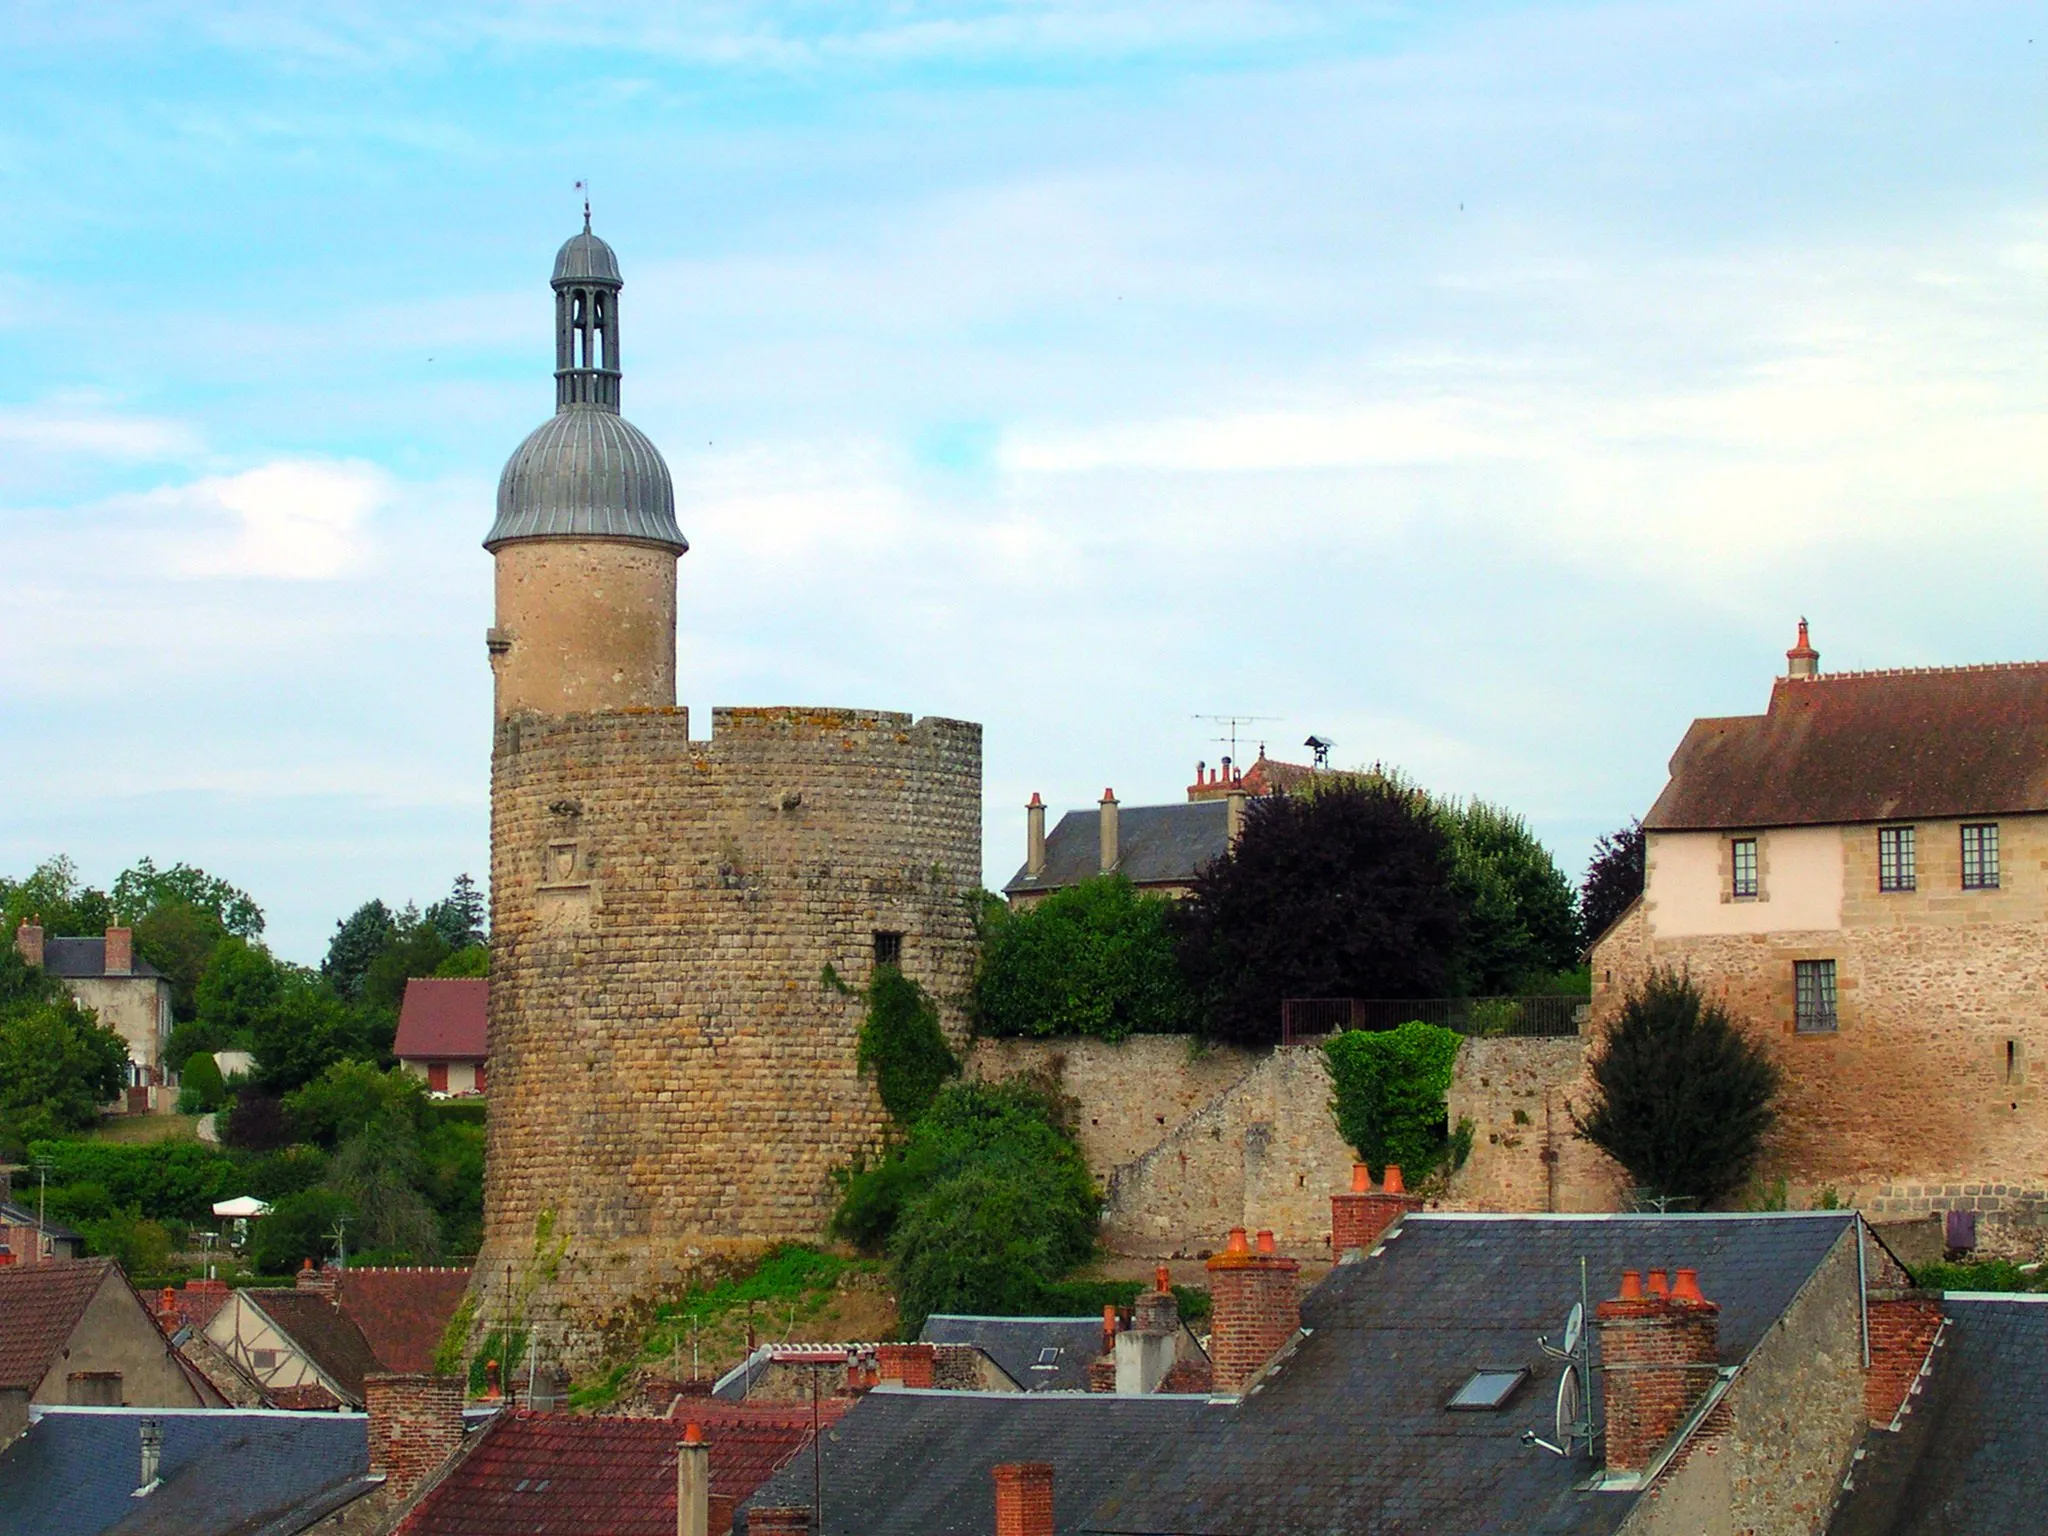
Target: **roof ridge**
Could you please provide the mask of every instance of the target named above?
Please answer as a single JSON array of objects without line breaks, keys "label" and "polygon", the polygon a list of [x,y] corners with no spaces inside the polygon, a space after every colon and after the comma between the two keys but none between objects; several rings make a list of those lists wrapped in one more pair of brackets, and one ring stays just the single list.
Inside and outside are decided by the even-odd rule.
[{"label": "roof ridge", "polygon": [[1838,670],[1805,676],[1782,676],[1776,679],[1778,685],[1815,685],[1838,680],[1968,673],[1983,673],[2048,669],[2048,660],[1960,664],[1943,666],[1918,666]]}]

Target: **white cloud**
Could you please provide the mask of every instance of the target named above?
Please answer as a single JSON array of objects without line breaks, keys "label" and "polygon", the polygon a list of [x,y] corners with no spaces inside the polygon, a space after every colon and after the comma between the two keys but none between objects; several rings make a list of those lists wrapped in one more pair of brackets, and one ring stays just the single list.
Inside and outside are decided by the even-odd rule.
[{"label": "white cloud", "polygon": [[0,448],[46,453],[82,453],[143,460],[180,456],[197,450],[198,436],[184,423],[155,417],[119,415],[90,403],[57,401],[26,408],[0,409]]},{"label": "white cloud", "polygon": [[370,515],[390,498],[390,486],[384,471],[361,463],[287,459],[232,476],[207,478],[186,486],[152,492],[138,499],[150,509],[176,519],[170,570],[186,578],[228,577],[326,581],[356,573],[367,560]]}]

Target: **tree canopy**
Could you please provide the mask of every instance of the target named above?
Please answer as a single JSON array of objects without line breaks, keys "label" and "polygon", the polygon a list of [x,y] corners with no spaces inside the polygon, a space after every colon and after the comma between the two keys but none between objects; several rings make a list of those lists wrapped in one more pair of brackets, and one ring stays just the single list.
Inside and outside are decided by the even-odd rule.
[{"label": "tree canopy", "polygon": [[1597,941],[1643,892],[1646,876],[1646,836],[1640,821],[1634,821],[1597,841],[1582,889],[1581,906],[1585,943]]},{"label": "tree canopy", "polygon": [[96,1122],[100,1105],[118,1096],[125,1080],[128,1049],[118,1033],[100,1024],[93,1012],[80,1006],[61,984],[25,964],[11,944],[0,949],[0,1154],[18,1156],[31,1139],[88,1128]]},{"label": "tree canopy", "polygon": [[1385,777],[1366,777],[1334,784],[1311,796],[1267,796],[1248,803],[1241,840],[1230,855],[1205,867],[1176,913],[1182,963],[1211,1037],[1255,1044],[1277,1038],[1282,1000],[1298,997],[1412,998],[1445,995],[1452,982],[1464,925],[1454,882],[1454,850],[1442,819],[1424,796]]},{"label": "tree canopy", "polygon": [[1092,1035],[1114,1041],[1132,1033],[1188,1031],[1195,1025],[1195,1005],[1179,965],[1170,902],[1140,893],[1121,875],[1095,877],[1054,893],[1032,906],[1015,910],[993,897],[984,908],[980,924],[981,950],[969,1006],[978,1032],[990,1035]]}]

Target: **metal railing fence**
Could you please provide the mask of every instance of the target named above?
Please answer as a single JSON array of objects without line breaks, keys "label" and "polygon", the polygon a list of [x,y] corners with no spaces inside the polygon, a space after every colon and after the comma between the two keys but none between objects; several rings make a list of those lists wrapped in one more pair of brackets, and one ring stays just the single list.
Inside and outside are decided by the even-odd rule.
[{"label": "metal railing fence", "polygon": [[1289,1046],[1351,1030],[1386,1031],[1415,1019],[1471,1036],[1573,1037],[1582,1032],[1590,1012],[1591,999],[1583,995],[1532,995],[1470,998],[1397,999],[1311,998],[1286,999],[1282,1002],[1281,1045]]}]

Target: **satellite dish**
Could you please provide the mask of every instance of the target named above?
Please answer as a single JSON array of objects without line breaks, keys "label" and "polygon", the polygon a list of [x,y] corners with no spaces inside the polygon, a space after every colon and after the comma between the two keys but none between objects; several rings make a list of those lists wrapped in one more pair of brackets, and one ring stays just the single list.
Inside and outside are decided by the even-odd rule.
[{"label": "satellite dish", "polygon": [[1569,1447],[1579,1427],[1580,1415],[1580,1395],[1577,1368],[1574,1364],[1566,1364],[1561,1375],[1556,1402],[1554,1429],[1559,1445]]},{"label": "satellite dish", "polygon": [[1562,1338],[1562,1349],[1565,1354],[1569,1355],[1575,1352],[1582,1337],[1584,1320],[1584,1308],[1582,1303],[1574,1303],[1568,1315],[1564,1326]]}]

